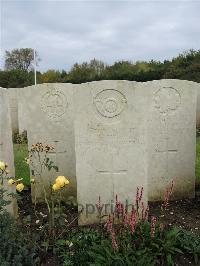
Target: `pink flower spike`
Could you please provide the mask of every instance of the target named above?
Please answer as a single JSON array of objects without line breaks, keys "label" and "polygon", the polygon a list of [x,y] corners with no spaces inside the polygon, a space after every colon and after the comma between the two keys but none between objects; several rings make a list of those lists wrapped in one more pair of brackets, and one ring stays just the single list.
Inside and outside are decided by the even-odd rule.
[{"label": "pink flower spike", "polygon": [[142,216],[142,221],[146,220],[145,219],[145,211],[144,202],[142,202],[142,214],[141,212]]},{"label": "pink flower spike", "polygon": [[131,213],[130,222],[130,228],[132,235],[135,231],[136,225],[136,214],[135,210]]},{"label": "pink flower spike", "polygon": [[110,214],[106,224],[107,231],[111,233],[111,232],[113,229],[113,225],[112,220]]},{"label": "pink flower spike", "polygon": [[143,192],[144,188],[142,187],[140,192],[139,201],[140,202],[141,202],[143,194]]},{"label": "pink flower spike", "polygon": [[152,216],[151,219],[151,237],[153,238],[155,236],[155,232],[157,219],[155,216]]},{"label": "pink flower spike", "polygon": [[115,233],[113,229],[111,233],[112,242],[112,246],[114,250],[118,250],[118,246],[116,240]]},{"label": "pink flower spike", "polygon": [[149,212],[149,207],[148,205],[145,211],[144,220],[147,221],[148,220]]},{"label": "pink flower spike", "polygon": [[139,198],[139,187],[137,187],[136,198],[136,204],[138,204]]}]

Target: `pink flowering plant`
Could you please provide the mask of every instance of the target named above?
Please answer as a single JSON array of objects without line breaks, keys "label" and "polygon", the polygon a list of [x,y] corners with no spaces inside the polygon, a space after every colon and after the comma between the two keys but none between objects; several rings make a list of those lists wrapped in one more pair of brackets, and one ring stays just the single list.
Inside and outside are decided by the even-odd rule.
[{"label": "pink flowering plant", "polygon": [[[135,200],[133,198],[132,208],[130,211],[121,203],[117,195],[116,196],[114,212],[108,217],[105,227],[108,238],[103,240],[100,246],[93,247],[93,251],[89,252],[91,256],[95,254],[96,258],[94,262],[98,261],[101,265],[134,265],[153,265],[162,265],[162,263],[167,261],[169,265],[173,265],[173,255],[182,252],[178,249],[176,240],[179,234],[179,230],[175,228],[171,229],[165,228],[163,223],[160,222],[160,218],[153,215],[149,216],[149,205],[145,206],[143,199],[143,187],[141,188],[137,188]],[[174,185],[173,181],[164,193],[164,201],[161,206],[162,210],[163,210],[167,207]]]}]

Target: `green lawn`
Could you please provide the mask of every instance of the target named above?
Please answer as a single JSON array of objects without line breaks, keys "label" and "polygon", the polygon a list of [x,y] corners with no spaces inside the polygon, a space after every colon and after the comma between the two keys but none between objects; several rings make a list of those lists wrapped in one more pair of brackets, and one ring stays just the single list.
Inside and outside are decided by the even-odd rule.
[{"label": "green lawn", "polygon": [[27,157],[28,153],[28,149],[27,144],[14,144],[14,156],[15,170],[15,174],[17,178],[23,178],[23,182],[25,185],[29,185],[30,183],[30,176],[29,167],[26,163],[24,159]]},{"label": "green lawn", "polygon": [[[14,144],[15,165],[15,170],[17,179],[18,178],[23,178],[24,184],[28,185],[29,183],[30,185],[30,177],[29,168],[27,164],[25,163],[24,158],[27,157],[28,153],[28,151],[27,144]],[[197,138],[196,153],[196,182],[199,187],[200,185],[200,137]]]}]

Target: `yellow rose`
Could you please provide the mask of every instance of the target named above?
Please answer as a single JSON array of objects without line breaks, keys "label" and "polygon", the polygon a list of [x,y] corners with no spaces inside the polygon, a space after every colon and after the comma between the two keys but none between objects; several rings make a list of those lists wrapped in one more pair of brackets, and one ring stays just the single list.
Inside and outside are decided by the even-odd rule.
[{"label": "yellow rose", "polygon": [[54,183],[52,187],[53,190],[55,191],[60,189],[61,188],[59,184],[58,183]]},{"label": "yellow rose", "polygon": [[6,164],[4,162],[0,161],[0,170],[4,171],[6,167]]},{"label": "yellow rose", "polygon": [[15,180],[11,179],[9,179],[8,182],[9,185],[13,185],[15,182]]},{"label": "yellow rose", "polygon": [[19,183],[16,187],[16,189],[19,193],[20,192],[24,189],[24,187],[23,183]]},{"label": "yellow rose", "polygon": [[69,181],[66,177],[62,176],[58,176],[56,179],[56,183],[60,185],[58,186],[62,187],[60,188],[64,187],[64,186],[69,184]]}]

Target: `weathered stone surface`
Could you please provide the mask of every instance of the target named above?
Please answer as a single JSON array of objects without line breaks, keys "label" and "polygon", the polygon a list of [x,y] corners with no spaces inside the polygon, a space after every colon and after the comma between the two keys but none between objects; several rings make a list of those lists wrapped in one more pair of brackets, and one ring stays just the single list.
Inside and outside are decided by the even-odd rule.
[{"label": "weathered stone surface", "polygon": [[[6,89],[0,88],[0,161],[3,161],[7,163],[9,168],[8,168],[10,172],[9,175],[10,177],[14,177],[15,173],[14,166],[13,147],[12,140],[11,121],[10,116],[9,103],[8,94]],[[11,199],[11,204],[7,206],[8,213],[9,211],[11,215],[16,216],[17,214],[17,208],[16,201],[9,198],[10,201]],[[9,192],[14,192],[14,187],[12,187],[8,186],[7,181],[8,180],[4,180],[4,188]]]},{"label": "weathered stone surface", "polygon": [[18,114],[18,94],[19,88],[10,88],[6,91],[8,92],[9,102],[9,106],[11,117],[12,132],[14,133],[18,133],[19,131]]},{"label": "weathered stone surface", "polygon": [[197,88],[197,108],[196,119],[197,127],[200,127],[200,84],[199,83],[195,83]]},{"label": "weathered stone surface", "polygon": [[174,180],[175,184],[173,196],[175,198],[179,198],[194,197],[195,189],[195,169],[196,129],[196,90],[197,84],[193,82],[177,80],[162,80],[158,81],[143,83],[148,90],[149,105],[148,118],[148,137],[147,141],[148,145],[148,200],[158,200],[163,199],[163,192],[171,181]]},{"label": "weathered stone surface", "polygon": [[[96,205],[100,194],[103,203],[111,204],[114,200],[116,193],[123,202],[127,200],[131,203],[138,185],[144,187],[144,201],[148,200],[160,200],[163,196],[163,192],[171,180],[175,180],[174,198],[194,197],[195,171],[195,137],[196,109],[198,121],[198,101],[196,92],[199,88],[199,84],[193,82],[176,80],[162,80],[142,83],[123,81],[103,81],[87,83],[79,85],[65,84],[43,84],[20,89],[20,106],[18,111],[21,115],[24,125],[20,127],[28,130],[29,148],[32,143],[41,142],[54,146],[56,151],[50,155],[59,166],[59,173],[54,172],[53,176],[64,175],[71,178],[71,184],[68,195],[76,197],[76,186],[75,177],[77,172],[78,203],[83,205],[84,209],[79,221],[82,224],[98,221]],[[33,199],[35,195],[39,198],[44,197],[40,186],[36,186],[37,193],[33,192]],[[90,213],[95,207],[95,213],[86,215],[86,204]],[[75,134],[76,144],[74,144],[74,137],[73,120],[75,125]],[[107,214],[111,208],[110,204],[107,209]],[[49,174],[44,177],[48,180]],[[76,158],[76,171],[75,168],[75,156]]]},{"label": "weathered stone surface", "polygon": [[[43,178],[45,181],[45,185],[48,185],[50,176],[55,177],[59,175],[64,175],[70,179],[70,184],[67,188],[67,196],[76,198],[75,161],[75,151],[73,121],[73,84],[55,84],[41,84],[36,86],[32,86],[21,89],[21,93],[24,97],[21,96],[21,106],[25,108],[25,117],[29,150],[31,145],[39,142],[53,146],[54,150],[50,154],[50,159],[58,166],[59,170],[58,172],[52,170],[51,173],[44,173]],[[32,190],[32,198],[39,200],[43,199],[44,195],[42,188],[41,181],[39,184],[39,180],[36,180],[36,184]]]},{"label": "weathered stone surface", "polygon": [[98,214],[96,204],[100,195],[102,204],[106,204],[102,211],[102,215],[107,215],[111,212],[116,194],[123,204],[132,203],[135,196],[137,187],[144,187],[144,203],[147,199],[147,176],[146,129],[147,99],[145,90],[139,83],[126,81],[100,81],[83,84],[76,86],[76,92],[74,96],[74,105],[76,106],[75,127],[76,172],[77,178],[77,194],[80,212],[82,210],[79,221],[80,224],[94,223],[98,221]]},{"label": "weathered stone surface", "polygon": [[[26,89],[27,87],[23,88],[19,88],[18,91],[18,119],[19,133],[21,134],[25,131],[27,131],[27,107],[29,104],[30,99],[27,98],[26,93],[27,92]],[[34,90],[34,86],[32,86],[32,90]]]}]

